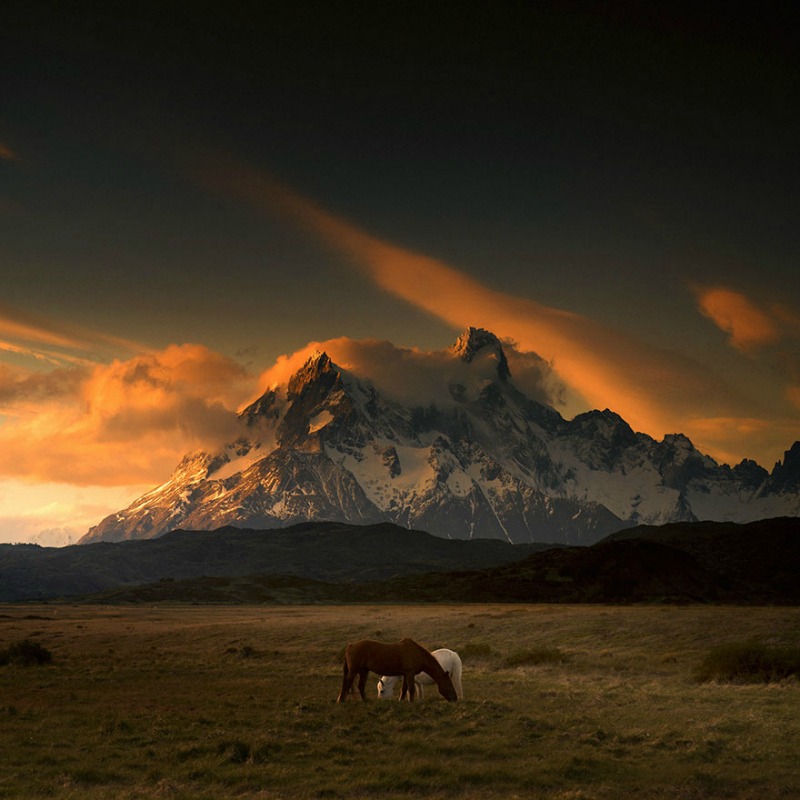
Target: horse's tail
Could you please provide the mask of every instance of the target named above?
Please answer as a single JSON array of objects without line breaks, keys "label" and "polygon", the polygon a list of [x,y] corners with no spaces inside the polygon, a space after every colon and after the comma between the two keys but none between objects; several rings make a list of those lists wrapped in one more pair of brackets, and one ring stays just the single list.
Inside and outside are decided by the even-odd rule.
[{"label": "horse's tail", "polygon": [[462,662],[458,654],[454,652],[453,657],[451,673],[451,678],[460,700],[463,699],[462,674],[463,667]]},{"label": "horse's tail", "polygon": [[338,703],[344,702],[347,698],[350,688],[347,684],[348,668],[347,650],[346,648],[343,664],[343,677],[342,688],[337,699]]}]

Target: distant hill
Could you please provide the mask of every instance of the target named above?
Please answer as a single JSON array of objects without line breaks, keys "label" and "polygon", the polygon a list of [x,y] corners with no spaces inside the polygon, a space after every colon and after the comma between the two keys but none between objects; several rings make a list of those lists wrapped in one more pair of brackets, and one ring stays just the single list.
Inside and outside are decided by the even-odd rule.
[{"label": "distant hill", "polygon": [[689,554],[719,579],[722,597],[727,592],[768,596],[774,597],[778,603],[782,597],[796,602],[800,595],[800,517],[783,517],[741,524],[706,521],[690,525],[670,524],[659,526],[642,526],[610,535],[605,542],[622,542],[633,539],[660,544],[679,549]]},{"label": "distant hill", "polygon": [[168,579],[175,581],[205,577],[241,577],[251,575],[292,575],[296,578],[338,582],[380,580],[428,572],[484,568],[516,560],[549,546],[532,544],[514,545],[498,540],[448,540],[419,531],[405,529],[389,523],[361,526],[338,523],[307,522],[286,528],[256,531],[227,527],[212,531],[175,531],[156,539],[47,548],[33,545],[0,545],[0,601],[43,600],[81,595],[146,584]]},{"label": "distant hill", "polygon": [[172,581],[111,591],[85,599],[95,602],[290,603],[385,602],[668,603],[800,604],[800,518],[780,518],[741,525],[730,523],[684,523],[627,530],[590,547],[551,548],[505,564],[484,569],[420,574],[401,574],[387,580],[336,583],[283,575],[254,575]]},{"label": "distant hill", "polygon": [[510,564],[475,572],[450,575],[445,582],[429,575],[413,579],[417,596],[435,586],[441,599],[495,602],[629,602],[783,604],[800,604],[800,518],[781,518],[740,525],[733,523],[677,523],[661,527],[647,526],[620,532],[591,547],[552,549]]},{"label": "distant hill", "polygon": [[590,547],[513,545],[496,540],[447,540],[387,523],[360,527],[336,523],[305,523],[289,528],[261,531],[226,528],[215,531],[176,531],[157,539],[54,548],[19,545],[0,545],[0,602],[83,597],[87,602],[296,603],[380,602],[719,603],[765,604],[800,604],[800,518],[779,518],[740,525],[733,523],[679,523],[656,527],[646,526],[622,531]]}]

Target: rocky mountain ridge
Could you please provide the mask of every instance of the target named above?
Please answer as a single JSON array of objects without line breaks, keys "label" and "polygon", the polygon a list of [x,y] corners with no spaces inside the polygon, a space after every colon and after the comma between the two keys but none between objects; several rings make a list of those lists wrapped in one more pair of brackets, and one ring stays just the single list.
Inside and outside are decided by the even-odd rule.
[{"label": "rocky mountain ridge", "polygon": [[661,442],[634,430],[612,410],[590,411],[567,421],[553,408],[528,397],[515,386],[501,341],[486,330],[469,328],[446,354],[458,370],[441,389],[437,402],[400,400],[378,385],[334,364],[325,352],[317,352],[282,386],[273,387],[240,413],[244,435],[217,453],[187,455],[167,482],[89,530],[82,543],[157,537],[173,529],[215,529],[225,525],[252,528],[286,526],[313,519],[366,525],[385,521],[454,539],[495,538],[515,543],[548,542],[589,545],[620,529],[637,525],[713,519],[739,522],[800,514],[800,442],[796,442],[771,473],[748,459],[731,468],[701,454],[683,434],[667,435]]}]

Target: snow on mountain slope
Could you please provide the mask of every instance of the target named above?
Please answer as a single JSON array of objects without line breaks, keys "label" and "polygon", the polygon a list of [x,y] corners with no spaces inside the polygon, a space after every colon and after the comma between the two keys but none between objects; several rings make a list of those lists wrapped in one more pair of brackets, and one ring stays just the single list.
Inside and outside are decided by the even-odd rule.
[{"label": "snow on mountain slope", "polygon": [[386,388],[333,364],[326,353],[316,352],[284,385],[273,387],[240,414],[244,434],[217,454],[199,453],[186,457],[167,482],[91,529],[82,542],[156,537],[173,528],[209,529],[227,525],[274,528],[309,519],[364,523],[386,520],[451,538],[501,538],[513,542],[540,541],[589,544],[625,526],[697,519],[748,521],[768,516],[800,515],[800,443],[796,443],[772,474],[750,461],[730,469],[697,451],[686,437],[676,433],[658,441],[634,431],[612,411],[591,411],[566,421],[552,408],[525,395],[515,386],[501,342],[488,331],[471,328],[446,352],[437,354],[435,377],[416,401],[410,400],[414,387],[400,384]]}]

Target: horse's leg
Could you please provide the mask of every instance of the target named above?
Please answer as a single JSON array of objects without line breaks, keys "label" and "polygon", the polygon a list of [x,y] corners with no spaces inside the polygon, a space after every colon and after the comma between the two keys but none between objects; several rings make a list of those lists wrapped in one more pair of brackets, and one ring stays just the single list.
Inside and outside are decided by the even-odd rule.
[{"label": "horse's leg", "polygon": [[366,701],[367,697],[366,696],[365,688],[368,674],[369,670],[365,669],[359,672],[359,680],[358,687],[362,700]]},{"label": "horse's leg", "polygon": [[403,675],[402,688],[399,700],[403,701],[407,699],[408,695],[408,685],[407,680],[405,675]]},{"label": "horse's leg", "polygon": [[409,701],[413,701],[415,697],[416,683],[415,677],[416,677],[414,673],[407,673],[404,679],[408,685]]}]

